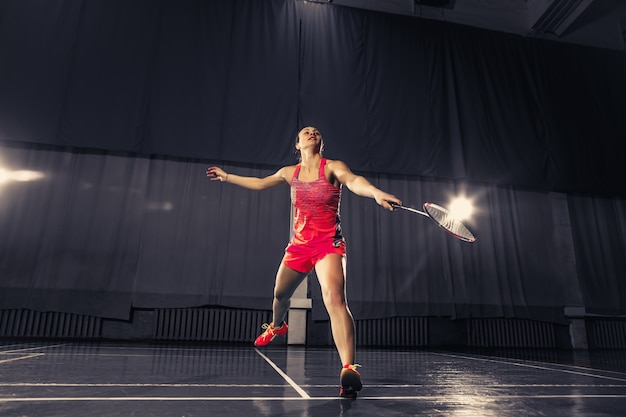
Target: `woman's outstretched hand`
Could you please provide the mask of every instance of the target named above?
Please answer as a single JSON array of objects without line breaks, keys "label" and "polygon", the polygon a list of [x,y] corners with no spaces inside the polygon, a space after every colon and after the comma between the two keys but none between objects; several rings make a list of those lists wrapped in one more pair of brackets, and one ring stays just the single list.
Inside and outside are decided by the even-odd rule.
[{"label": "woman's outstretched hand", "polygon": [[402,205],[401,201],[393,195],[379,190],[380,191],[374,194],[374,198],[378,204],[385,208],[385,209],[393,211],[395,209],[394,205]]},{"label": "woman's outstretched hand", "polygon": [[210,180],[215,181],[220,181],[225,182],[229,174],[225,172],[225,171],[218,167],[212,166],[214,167],[209,167],[206,172],[206,175]]}]

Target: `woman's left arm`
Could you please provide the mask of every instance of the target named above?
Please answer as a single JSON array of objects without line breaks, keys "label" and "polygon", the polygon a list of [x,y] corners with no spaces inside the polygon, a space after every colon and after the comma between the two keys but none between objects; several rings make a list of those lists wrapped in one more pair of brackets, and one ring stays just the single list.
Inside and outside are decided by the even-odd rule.
[{"label": "woman's left arm", "polygon": [[362,176],[354,174],[344,162],[336,160],[326,162],[327,166],[331,172],[331,173],[340,183],[345,185],[352,192],[360,196],[372,198],[380,205],[389,210],[394,210],[390,203],[391,202],[401,205],[401,201],[396,197],[377,188]]}]

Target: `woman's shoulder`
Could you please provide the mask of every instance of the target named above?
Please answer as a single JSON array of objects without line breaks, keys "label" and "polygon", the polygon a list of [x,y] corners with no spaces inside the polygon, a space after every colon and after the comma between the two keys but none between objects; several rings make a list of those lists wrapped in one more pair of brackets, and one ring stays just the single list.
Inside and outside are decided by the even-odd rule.
[{"label": "woman's shoulder", "polygon": [[347,167],[347,164],[344,162],[340,160],[338,160],[326,159],[326,166],[327,166],[331,169],[338,167],[342,168]]},{"label": "woman's shoulder", "polygon": [[289,182],[293,176],[297,167],[299,164],[295,165],[290,165],[281,167],[277,173],[287,181]]}]

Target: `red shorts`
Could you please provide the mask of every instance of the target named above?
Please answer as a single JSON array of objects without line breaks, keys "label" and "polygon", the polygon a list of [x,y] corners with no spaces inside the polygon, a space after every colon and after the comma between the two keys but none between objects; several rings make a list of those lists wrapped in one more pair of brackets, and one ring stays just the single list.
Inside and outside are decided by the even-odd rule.
[{"label": "red shorts", "polygon": [[290,243],[285,250],[285,254],[282,260],[283,264],[294,270],[303,273],[309,273],[319,261],[329,254],[338,254],[345,257],[346,252],[345,241],[341,241],[337,247],[332,240],[320,242],[310,242],[306,244],[294,244]]}]

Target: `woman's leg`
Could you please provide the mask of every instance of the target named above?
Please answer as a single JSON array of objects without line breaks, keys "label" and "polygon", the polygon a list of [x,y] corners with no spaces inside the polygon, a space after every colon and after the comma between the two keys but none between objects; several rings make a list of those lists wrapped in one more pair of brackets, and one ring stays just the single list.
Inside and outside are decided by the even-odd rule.
[{"label": "woman's leg", "polygon": [[278,270],[276,276],[274,292],[273,309],[273,324],[280,327],[285,319],[290,306],[290,301],[293,294],[307,274],[296,271],[286,266],[281,262]]},{"label": "woman's leg", "polygon": [[331,323],[331,328],[334,341],[343,365],[349,364],[353,364],[355,359],[355,329],[353,317],[348,307],[346,297],[345,270],[345,257],[338,254],[329,254],[317,263],[316,270],[322,293],[323,300],[330,317]]},{"label": "woman's leg", "polygon": [[268,345],[276,336],[280,336],[286,334],[288,329],[283,323],[285,319],[290,306],[290,299],[296,289],[306,275],[296,271],[286,266],[282,262],[277,273],[275,282],[273,306],[273,319],[271,325],[264,324],[265,331],[255,339],[254,344],[256,347]]}]

